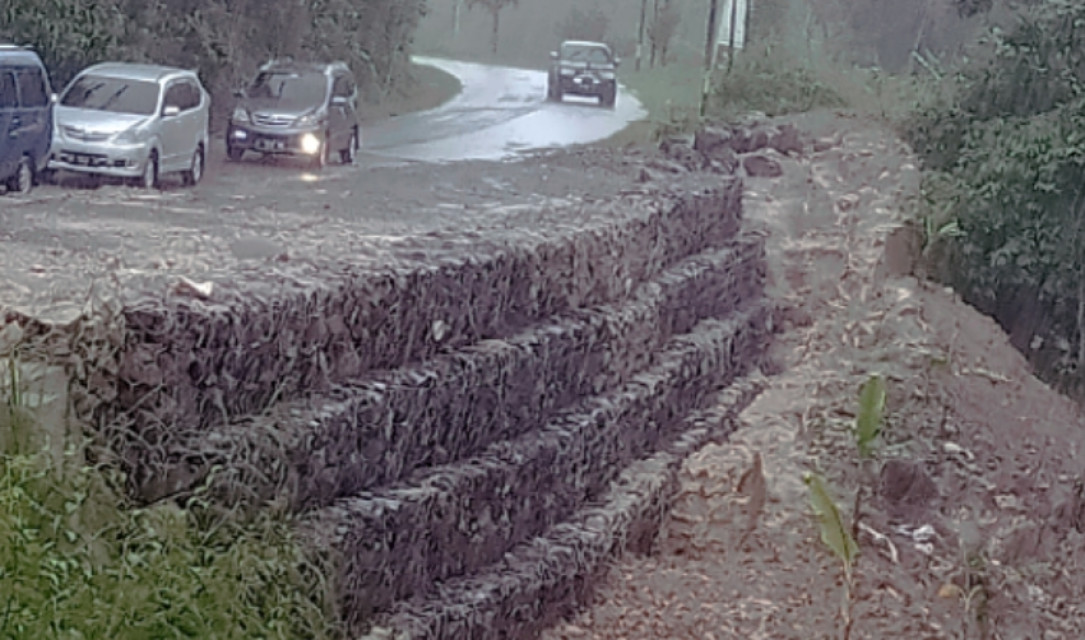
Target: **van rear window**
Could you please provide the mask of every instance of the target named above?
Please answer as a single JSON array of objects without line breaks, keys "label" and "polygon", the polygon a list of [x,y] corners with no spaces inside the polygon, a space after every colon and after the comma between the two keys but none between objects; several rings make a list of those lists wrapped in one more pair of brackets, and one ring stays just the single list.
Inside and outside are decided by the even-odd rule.
[{"label": "van rear window", "polygon": [[23,107],[44,107],[49,104],[49,100],[45,86],[43,75],[41,69],[27,68],[19,71],[17,75],[19,88],[21,97],[21,103]]}]

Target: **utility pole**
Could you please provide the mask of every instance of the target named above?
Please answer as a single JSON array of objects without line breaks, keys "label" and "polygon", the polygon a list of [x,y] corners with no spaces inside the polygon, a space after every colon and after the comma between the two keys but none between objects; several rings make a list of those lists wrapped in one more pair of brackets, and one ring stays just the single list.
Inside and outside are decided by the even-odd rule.
[{"label": "utility pole", "polygon": [[710,0],[704,63],[704,73],[700,109],[700,115],[703,119],[706,114],[712,74],[715,66],[715,54],[717,47],[717,29],[719,0]]},{"label": "utility pole", "polygon": [[640,72],[641,68],[642,54],[644,41],[646,21],[646,13],[648,0],[642,0],[642,4],[641,8],[636,53],[635,70]]},{"label": "utility pole", "polygon": [[729,44],[727,74],[729,75],[732,71],[735,57],[736,33],[739,0],[729,0],[731,7],[729,22]]}]

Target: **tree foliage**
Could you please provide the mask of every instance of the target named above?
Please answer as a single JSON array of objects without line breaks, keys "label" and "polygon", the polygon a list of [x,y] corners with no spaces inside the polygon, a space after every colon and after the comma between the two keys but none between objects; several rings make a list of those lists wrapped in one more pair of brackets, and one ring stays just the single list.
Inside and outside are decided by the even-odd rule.
[{"label": "tree foliage", "polygon": [[576,6],[572,7],[561,22],[556,26],[556,34],[560,40],[583,40],[600,42],[605,41],[610,21],[609,16],[596,4],[595,4],[587,8]]},{"label": "tree foliage", "polygon": [[471,8],[478,6],[483,8],[491,14],[492,21],[491,40],[491,48],[493,53],[497,53],[499,43],[500,21],[500,16],[503,9],[518,4],[518,0],[467,0],[468,7]]},{"label": "tree foliage", "polygon": [[[256,66],[274,56],[293,55],[301,59],[344,59],[354,68],[366,97],[375,100],[394,88],[408,61],[413,34],[426,9],[426,0],[283,0],[270,11],[266,0],[6,0],[0,9],[0,38],[35,46],[50,69],[55,84],[63,84],[84,66],[107,59],[154,62],[197,69],[214,95],[226,95],[253,72]],[[225,101],[218,101],[217,108],[226,108]]]},{"label": "tree foliage", "polygon": [[681,19],[681,14],[678,4],[673,0],[665,0],[656,3],[653,17],[647,26],[647,36],[650,43],[650,66],[654,66],[658,58],[658,60],[662,66],[666,65],[668,51]]},{"label": "tree foliage", "polygon": [[954,284],[969,301],[995,316],[1008,331],[1014,344],[1036,356],[1046,373],[1074,377],[1079,386],[1085,350],[1085,232],[1082,219],[1085,214],[1085,40],[1085,5],[1071,0],[1046,0],[1025,7],[1015,24],[1004,30],[993,29],[978,54],[957,76],[957,91],[919,111],[908,128],[912,143],[931,172],[926,181],[930,215],[939,217],[938,224],[956,221],[962,235],[941,242],[941,277]]}]

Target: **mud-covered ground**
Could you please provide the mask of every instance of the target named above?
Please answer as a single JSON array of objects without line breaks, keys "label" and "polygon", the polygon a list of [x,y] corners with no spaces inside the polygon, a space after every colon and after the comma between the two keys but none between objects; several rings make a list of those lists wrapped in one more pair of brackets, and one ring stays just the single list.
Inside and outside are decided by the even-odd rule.
[{"label": "mud-covered ground", "polygon": [[[741,427],[726,444],[708,446],[684,466],[680,498],[656,556],[628,558],[613,570],[593,609],[547,634],[546,638],[652,639],[795,638],[1022,638],[1051,640],[1085,638],[1085,575],[1082,571],[1085,509],[1081,455],[1085,434],[1079,408],[1032,377],[1025,359],[1009,345],[1002,329],[944,289],[906,275],[914,246],[905,233],[886,238],[899,220],[902,200],[918,187],[917,169],[907,149],[888,132],[861,120],[824,116],[795,119],[810,135],[836,138],[832,148],[800,158],[779,158],[786,171],[781,178],[747,180],[746,215],[768,226],[772,290],[789,305],[787,328],[773,350],[780,373],[769,378],[769,388],[742,416]],[[823,474],[859,546],[849,598],[841,562],[823,542],[803,477],[808,470]],[[874,372],[887,379],[886,423],[872,459],[860,460],[853,431],[860,386]]]}]

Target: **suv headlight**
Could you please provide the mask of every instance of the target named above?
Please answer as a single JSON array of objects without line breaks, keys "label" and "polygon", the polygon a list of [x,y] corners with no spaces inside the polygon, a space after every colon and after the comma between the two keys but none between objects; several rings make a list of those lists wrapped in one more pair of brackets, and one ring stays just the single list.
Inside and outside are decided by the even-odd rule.
[{"label": "suv headlight", "polygon": [[568,67],[562,67],[560,70],[560,74],[563,76],[571,76],[575,75],[575,69]]},{"label": "suv headlight", "polygon": [[231,120],[236,123],[242,123],[242,124],[250,122],[250,116],[248,112],[242,107],[236,107],[231,117]]},{"label": "suv headlight", "polygon": [[319,124],[324,120],[327,114],[322,110],[312,112],[299,117],[296,121],[296,126],[310,126]]},{"label": "suv headlight", "polygon": [[615,80],[615,73],[610,71],[604,71],[600,73],[600,78],[603,80]]},{"label": "suv headlight", "polygon": [[114,138],[114,142],[121,144],[138,144],[146,140],[148,136],[148,131],[140,124],[129,128],[117,134]]}]

